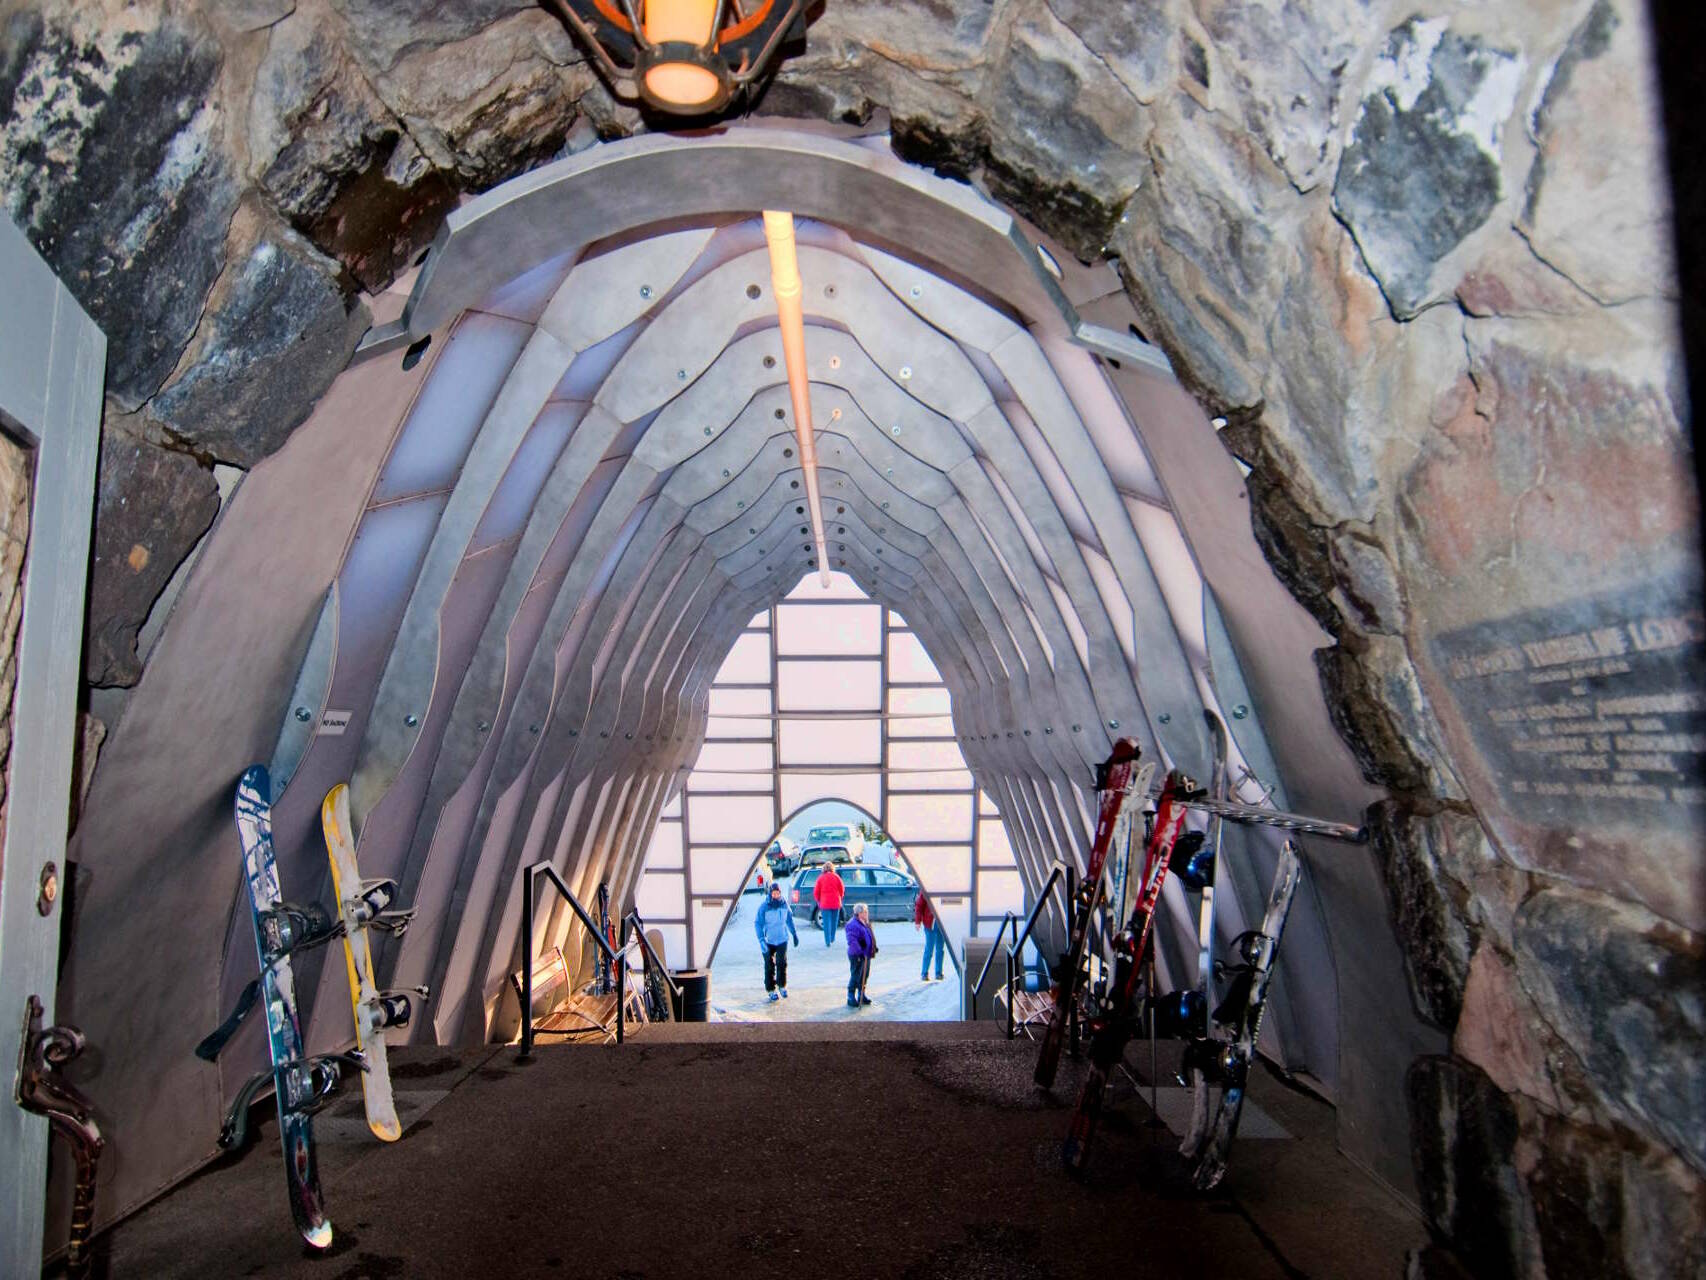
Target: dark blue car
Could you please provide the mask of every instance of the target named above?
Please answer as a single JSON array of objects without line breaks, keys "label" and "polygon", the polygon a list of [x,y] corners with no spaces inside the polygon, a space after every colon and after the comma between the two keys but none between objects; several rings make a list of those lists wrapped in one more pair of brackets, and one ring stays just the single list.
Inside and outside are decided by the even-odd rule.
[{"label": "dark blue car", "polygon": [[[911,921],[919,884],[911,876],[889,867],[854,865],[836,867],[845,885],[844,913],[849,915],[856,905],[864,903],[868,905],[872,921]],[[813,892],[816,881],[822,873],[822,867],[807,867],[796,873],[788,895],[791,909],[800,919],[809,919],[815,908]]]}]

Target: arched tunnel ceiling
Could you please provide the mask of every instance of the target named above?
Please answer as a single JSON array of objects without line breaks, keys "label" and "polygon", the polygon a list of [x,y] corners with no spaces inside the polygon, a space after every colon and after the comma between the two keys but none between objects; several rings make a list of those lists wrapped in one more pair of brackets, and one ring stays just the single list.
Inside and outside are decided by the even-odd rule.
[{"label": "arched tunnel ceiling", "polygon": [[[1089,771],[1119,735],[1202,778],[1211,766],[1205,707],[1230,724],[1244,793],[1352,819],[1368,797],[1312,683],[1315,631],[1254,552],[1237,472],[1204,416],[1137,343],[1081,324],[1070,298],[1009,216],[968,191],[858,145],[769,129],[613,144],[500,187],[459,210],[438,240],[397,322],[380,328],[288,447],[248,478],[216,529],[106,758],[80,839],[92,863],[120,831],[150,846],[143,863],[179,919],[219,922],[151,943],[157,965],[209,977],[165,991],[145,1027],[116,1005],[141,927],[123,908],[140,868],[126,863],[86,895],[71,977],[80,1013],[113,1047],[106,1087],[120,1102],[174,1081],[206,1103],[195,1122],[126,1169],[127,1193],[149,1194],[190,1164],[248,1063],[241,1044],[214,1070],[189,1063],[188,1049],[253,975],[247,922],[232,915],[227,779],[250,758],[273,760],[280,873],[289,896],[313,897],[326,871],[317,831],[320,796],[349,778],[363,874],[396,877],[420,918],[381,958],[386,982],[431,984],[438,996],[415,1034],[480,1040],[517,953],[520,869],[548,857],[584,892],[606,879],[627,900],[655,819],[699,750],[711,680],[741,627],[815,567],[758,209],[773,198],[799,214],[809,368],[832,567],[908,619],[952,690],[955,731],[971,773],[1003,810],[1028,884],[1056,857],[1080,860],[1089,838]],[[1317,864],[1323,927],[1364,970],[1348,996],[1327,979],[1290,984],[1311,1071],[1333,1088],[1342,998],[1383,1033],[1372,1083],[1348,1079],[1341,1101],[1370,1132],[1403,1123],[1378,1096],[1430,1042],[1402,1002],[1403,978],[1372,869],[1363,855]],[[347,1038],[340,970],[308,960],[297,973],[315,1050]],[[1175,479],[1196,495],[1219,491],[1228,510],[1176,511],[1144,433],[1165,437]],[[1202,521],[1225,522],[1245,522],[1238,553],[1192,553]],[[1268,634],[1234,641],[1214,594],[1255,612]],[[207,803],[186,808],[162,796],[165,776],[193,776]],[[1405,1144],[1397,1132],[1369,1140],[1370,1156],[1391,1162]],[[424,361],[401,369],[400,347],[430,336]],[[1273,851],[1252,838],[1252,868]]]}]

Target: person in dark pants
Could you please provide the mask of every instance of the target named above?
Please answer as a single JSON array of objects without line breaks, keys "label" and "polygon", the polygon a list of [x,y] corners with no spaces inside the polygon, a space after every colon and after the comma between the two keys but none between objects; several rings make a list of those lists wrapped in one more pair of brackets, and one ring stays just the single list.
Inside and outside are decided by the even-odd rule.
[{"label": "person in dark pants", "polygon": [[943,981],[945,938],[940,925],[921,888],[915,900],[914,917],[915,928],[926,930],[926,935],[921,970],[921,981],[929,981],[929,969],[934,955],[936,981]]},{"label": "person in dark pants", "polygon": [[842,919],[842,910],[845,892],[845,883],[838,874],[833,864],[825,864],[824,868],[813,887],[813,897],[820,914],[826,947],[831,946],[835,938],[836,930]]},{"label": "person in dark pants", "polygon": [[870,924],[867,905],[862,903],[855,907],[855,914],[848,921],[845,929],[850,970],[847,1006],[856,1008],[873,1003],[864,990],[869,976],[871,961],[878,950]]},{"label": "person in dark pants", "polygon": [[791,911],[784,902],[780,885],[772,881],[767,899],[758,907],[755,928],[762,949],[765,971],[765,988],[772,1002],[787,997],[786,982],[788,940],[790,936],[796,945],[800,942]]}]

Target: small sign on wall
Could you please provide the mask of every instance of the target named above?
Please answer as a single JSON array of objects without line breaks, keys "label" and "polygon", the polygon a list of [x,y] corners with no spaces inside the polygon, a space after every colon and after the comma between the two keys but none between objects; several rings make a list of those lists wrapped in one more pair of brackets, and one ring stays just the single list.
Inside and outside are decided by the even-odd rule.
[{"label": "small sign on wall", "polygon": [[340,736],[344,734],[353,715],[352,710],[334,710],[328,709],[322,713],[316,732],[316,736]]}]

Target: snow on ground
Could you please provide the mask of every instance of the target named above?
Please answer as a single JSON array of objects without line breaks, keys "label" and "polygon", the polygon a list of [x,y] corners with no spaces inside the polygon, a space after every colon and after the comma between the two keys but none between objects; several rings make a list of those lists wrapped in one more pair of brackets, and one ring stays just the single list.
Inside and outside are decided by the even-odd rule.
[{"label": "snow on ground", "polygon": [[858,1010],[846,1006],[848,962],[843,933],[839,929],[833,946],[825,947],[822,931],[796,919],[802,945],[788,949],[788,999],[771,1003],[764,992],[762,952],[753,930],[758,894],[745,894],[741,898],[712,958],[710,990],[711,1021],[788,1021],[862,1019],[913,1021],[959,1020],[960,1014],[960,982],[952,955],[944,964],[942,982],[920,982],[919,975],[924,935],[909,922],[880,922],[873,926],[878,948],[866,991],[874,1003]]}]

